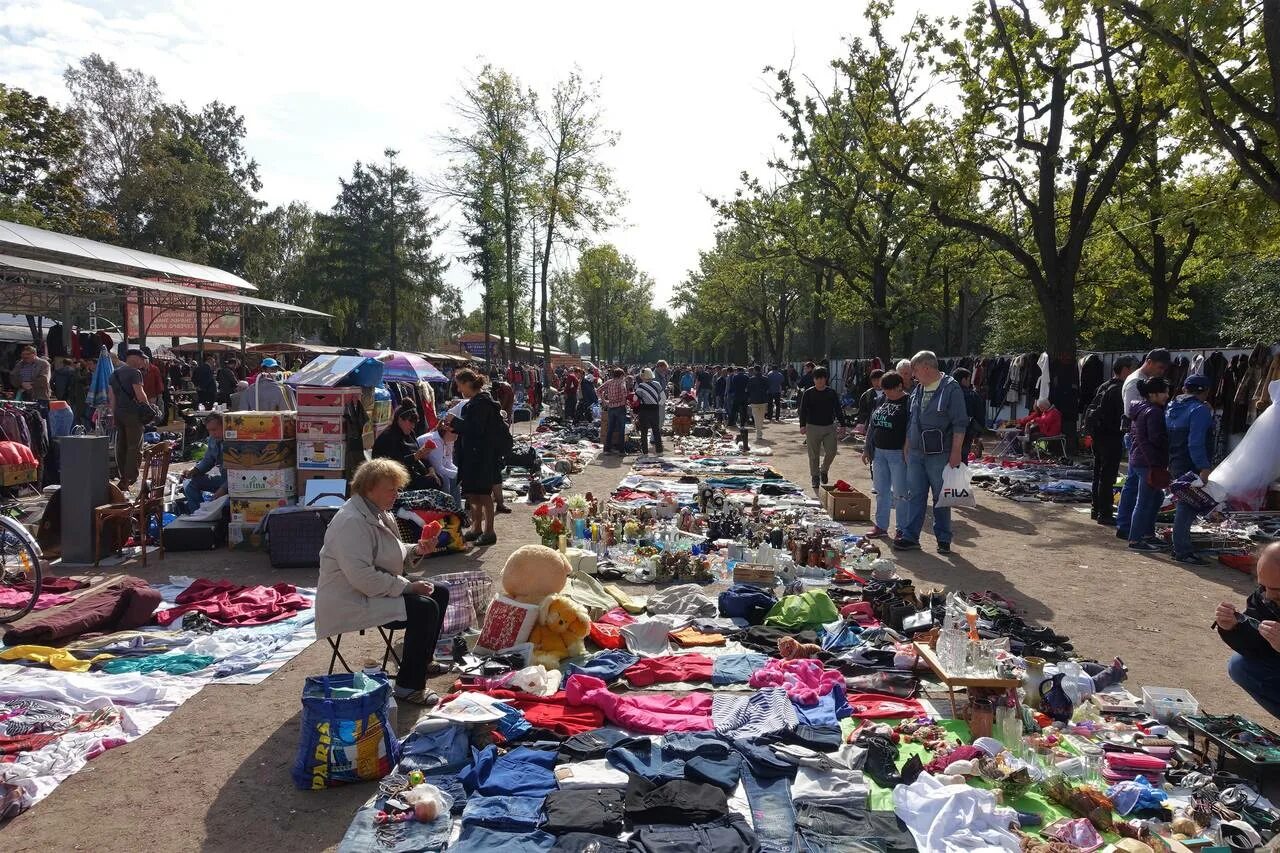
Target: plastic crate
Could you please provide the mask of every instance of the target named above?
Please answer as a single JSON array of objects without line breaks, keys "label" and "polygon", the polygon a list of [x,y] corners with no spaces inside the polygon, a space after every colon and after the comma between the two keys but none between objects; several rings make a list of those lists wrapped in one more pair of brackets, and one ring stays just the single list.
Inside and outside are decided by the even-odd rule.
[{"label": "plastic crate", "polygon": [[1143,706],[1150,714],[1166,724],[1179,716],[1199,714],[1199,703],[1189,691],[1179,688],[1144,687],[1142,691]]}]

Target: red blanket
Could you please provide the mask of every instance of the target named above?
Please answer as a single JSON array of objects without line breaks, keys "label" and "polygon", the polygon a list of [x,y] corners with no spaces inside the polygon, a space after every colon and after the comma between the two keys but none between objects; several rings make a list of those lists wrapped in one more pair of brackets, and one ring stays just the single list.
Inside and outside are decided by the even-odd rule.
[{"label": "red blanket", "polygon": [[194,611],[204,612],[214,623],[231,626],[254,626],[279,621],[311,606],[310,600],[298,593],[295,586],[283,582],[270,586],[247,586],[237,585],[225,580],[217,581],[198,579],[175,599],[177,606],[155,613],[155,623],[166,626],[178,620],[184,614]]}]

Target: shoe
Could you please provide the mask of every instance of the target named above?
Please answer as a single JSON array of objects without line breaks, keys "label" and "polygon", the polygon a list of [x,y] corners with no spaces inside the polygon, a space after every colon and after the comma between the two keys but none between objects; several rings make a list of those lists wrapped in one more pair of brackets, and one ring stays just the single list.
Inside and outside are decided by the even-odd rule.
[{"label": "shoe", "polygon": [[504,504],[500,504],[495,507],[495,513],[502,514],[511,514],[512,510]]},{"label": "shoe", "polygon": [[1197,555],[1193,553],[1192,554],[1180,555],[1174,554],[1171,558],[1176,562],[1191,565],[1203,565],[1206,563]]},{"label": "shoe", "polygon": [[874,525],[872,529],[863,534],[864,538],[880,538],[887,535],[887,531]]},{"label": "shoe", "polygon": [[393,693],[397,701],[428,707],[436,705],[439,701],[439,696],[435,692],[425,688],[418,690],[409,690],[405,688],[395,687]]},{"label": "shoe", "polygon": [[1103,516],[1094,518],[1097,525],[1114,528],[1115,524],[1115,520],[1114,516]]},{"label": "shoe", "polygon": [[819,491],[820,481],[816,478],[812,480],[812,487],[815,493]]},{"label": "shoe", "polygon": [[496,534],[484,534],[475,540],[475,544],[478,546],[490,546],[497,543],[497,539]]},{"label": "shoe", "polygon": [[829,477],[827,472],[822,472],[820,477],[822,484],[827,484]]},{"label": "shoe", "polygon": [[1143,552],[1158,552],[1162,549],[1150,542],[1142,541],[1135,542],[1129,542],[1128,549]]},{"label": "shoe", "polygon": [[900,538],[894,540],[890,543],[893,550],[919,550],[920,546],[918,542],[911,540]]},{"label": "shoe", "polygon": [[1115,533],[1115,537],[1123,540],[1127,541],[1129,537],[1129,531],[1125,530],[1121,530],[1117,529]]},{"label": "shoe", "polygon": [[471,542],[475,542],[479,538],[481,534],[475,531],[466,531],[462,537],[465,541]]},{"label": "shoe", "polygon": [[1096,520],[1097,520],[1098,516],[1097,511],[1098,510],[1094,509],[1090,511],[1090,515],[1091,519]]},{"label": "shoe", "polygon": [[937,552],[941,554],[951,554],[951,547],[950,543],[944,542],[938,542],[936,548]]}]

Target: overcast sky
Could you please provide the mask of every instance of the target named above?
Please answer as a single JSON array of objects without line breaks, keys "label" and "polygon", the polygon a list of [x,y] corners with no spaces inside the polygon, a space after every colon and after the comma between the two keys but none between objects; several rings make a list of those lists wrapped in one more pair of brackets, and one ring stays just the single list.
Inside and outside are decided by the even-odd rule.
[{"label": "overcast sky", "polygon": [[[576,64],[588,78],[600,78],[607,124],[622,135],[610,157],[629,202],[624,211],[626,225],[606,235],[655,279],[660,306],[713,239],[714,218],[703,196],[731,194],[743,168],[758,172],[776,146],[781,121],[772,110],[764,65],[788,65],[828,81],[828,60],[842,52],[841,37],[865,31],[860,2],[663,2],[640,5],[573,2],[406,3],[252,2],[73,2],[69,0],[0,0],[0,81],[64,102],[63,69],[92,51],[155,76],[167,98],[197,106],[216,98],[236,106],[247,119],[247,148],[260,164],[264,198],[273,205],[297,199],[327,210],[354,161],[377,159],[388,146],[401,150],[403,163],[422,176],[438,174],[446,164],[438,137],[457,122],[451,106],[466,80],[489,61],[545,93]],[[957,12],[957,3],[920,0],[899,14]],[[448,278],[465,286],[470,273],[455,261]],[[451,234],[442,246],[451,257],[462,249]],[[478,304],[478,293],[464,290],[468,306]]]}]

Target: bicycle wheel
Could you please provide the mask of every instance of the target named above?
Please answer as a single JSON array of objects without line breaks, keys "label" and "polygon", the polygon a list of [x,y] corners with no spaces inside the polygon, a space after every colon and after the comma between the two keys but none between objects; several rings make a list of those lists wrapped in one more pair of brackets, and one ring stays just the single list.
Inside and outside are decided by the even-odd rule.
[{"label": "bicycle wheel", "polygon": [[8,517],[0,516],[0,591],[0,624],[15,621],[32,610],[39,596],[42,582],[40,551],[34,540],[26,529]]}]

